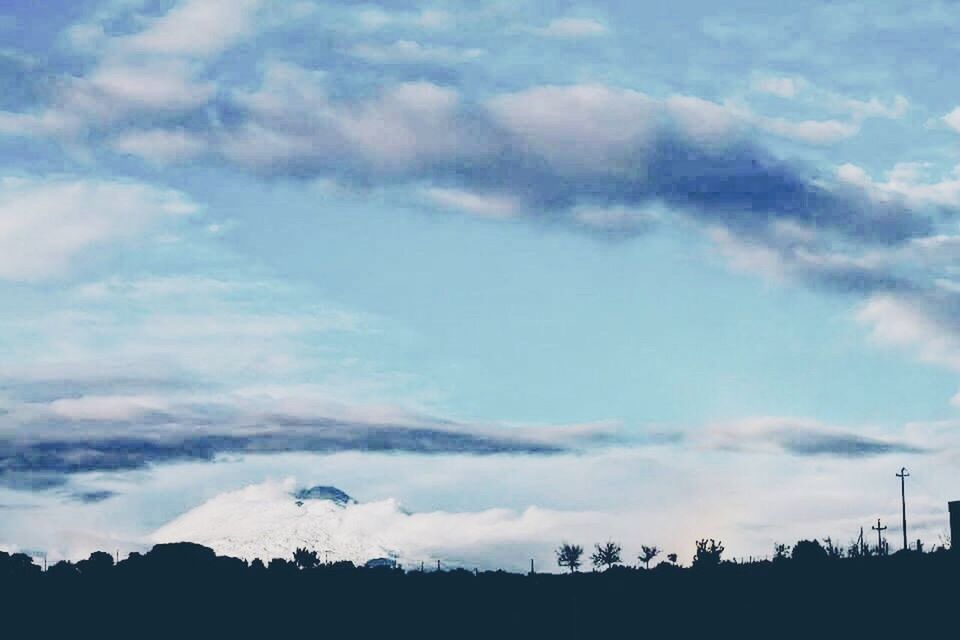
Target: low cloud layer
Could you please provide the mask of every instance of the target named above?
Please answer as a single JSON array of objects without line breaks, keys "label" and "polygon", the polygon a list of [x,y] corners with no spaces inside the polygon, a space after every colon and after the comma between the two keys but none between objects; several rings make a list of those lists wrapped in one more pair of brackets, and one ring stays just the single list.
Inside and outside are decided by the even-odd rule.
[{"label": "low cloud layer", "polygon": [[922,454],[930,451],[922,446],[884,437],[866,435],[861,431],[846,430],[821,424],[811,420],[771,417],[763,417],[745,420],[730,424],[712,426],[699,436],[699,441],[707,447],[720,450],[762,453],[783,453],[799,456],[828,456],[846,458],[856,458],[895,454]]}]

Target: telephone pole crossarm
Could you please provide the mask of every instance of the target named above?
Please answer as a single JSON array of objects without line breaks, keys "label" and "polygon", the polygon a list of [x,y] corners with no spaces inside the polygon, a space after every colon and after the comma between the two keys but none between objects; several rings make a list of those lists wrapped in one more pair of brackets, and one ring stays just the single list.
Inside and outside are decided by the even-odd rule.
[{"label": "telephone pole crossarm", "polygon": [[883,555],[883,545],[882,532],[887,529],[887,526],[881,526],[881,522],[878,517],[877,525],[872,527],[873,530],[877,531],[878,539],[878,545],[877,549],[878,555]]}]

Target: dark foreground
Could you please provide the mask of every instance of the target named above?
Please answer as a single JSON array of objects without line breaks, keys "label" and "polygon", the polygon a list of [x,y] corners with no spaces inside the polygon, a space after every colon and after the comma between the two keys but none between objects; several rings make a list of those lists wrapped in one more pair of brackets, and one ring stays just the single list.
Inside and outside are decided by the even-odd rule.
[{"label": "dark foreground", "polygon": [[99,637],[236,638],[481,637],[580,637],[723,638],[958,637],[960,633],[960,555],[945,551],[930,554],[900,553],[885,557],[778,561],[682,568],[664,564],[648,571],[622,568],[569,575],[525,575],[496,572],[405,572],[395,569],[368,569],[339,564],[299,570],[293,563],[275,562],[268,568],[214,555],[210,550],[194,545],[160,545],[151,552],[114,565],[106,553],[43,573],[14,556],[0,557],[0,615],[3,621],[0,638],[95,638]]}]

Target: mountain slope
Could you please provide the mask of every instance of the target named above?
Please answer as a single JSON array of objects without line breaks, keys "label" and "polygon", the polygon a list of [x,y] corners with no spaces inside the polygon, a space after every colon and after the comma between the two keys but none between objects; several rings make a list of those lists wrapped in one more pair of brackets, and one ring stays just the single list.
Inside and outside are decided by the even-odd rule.
[{"label": "mountain slope", "polygon": [[[361,505],[335,487],[314,487],[293,492],[290,483],[280,484],[268,483],[218,495],[160,528],[149,538],[152,543],[187,541],[199,543],[214,549],[217,553],[251,560],[257,557],[266,562],[273,558],[291,558],[295,549],[301,547],[316,550],[322,560],[334,561],[348,560],[360,565],[371,558],[397,556],[397,550],[389,548],[363,525],[366,519],[364,514],[372,509],[383,510],[384,504]],[[388,508],[397,509],[391,500]]]}]

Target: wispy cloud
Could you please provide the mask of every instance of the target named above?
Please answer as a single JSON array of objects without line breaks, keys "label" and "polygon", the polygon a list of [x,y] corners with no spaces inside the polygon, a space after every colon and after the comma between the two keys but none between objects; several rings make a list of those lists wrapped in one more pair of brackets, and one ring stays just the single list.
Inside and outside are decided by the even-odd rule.
[{"label": "wispy cloud", "polygon": [[15,280],[39,280],[61,274],[74,259],[95,246],[135,236],[165,218],[176,218],[196,212],[200,208],[183,193],[158,188],[139,182],[64,177],[52,179],[10,176],[0,179],[0,279]]},{"label": "wispy cloud", "polygon": [[537,35],[559,38],[580,38],[601,36],[606,34],[608,30],[604,24],[594,19],[570,17],[552,19],[547,25],[533,30]]},{"label": "wispy cloud", "polygon": [[920,454],[926,452],[923,447],[896,440],[865,435],[862,429],[855,431],[839,429],[811,420],[777,417],[760,417],[722,425],[715,425],[702,432],[698,437],[703,446],[729,451],[783,453],[800,456],[831,456],[852,458],[896,454]]}]

